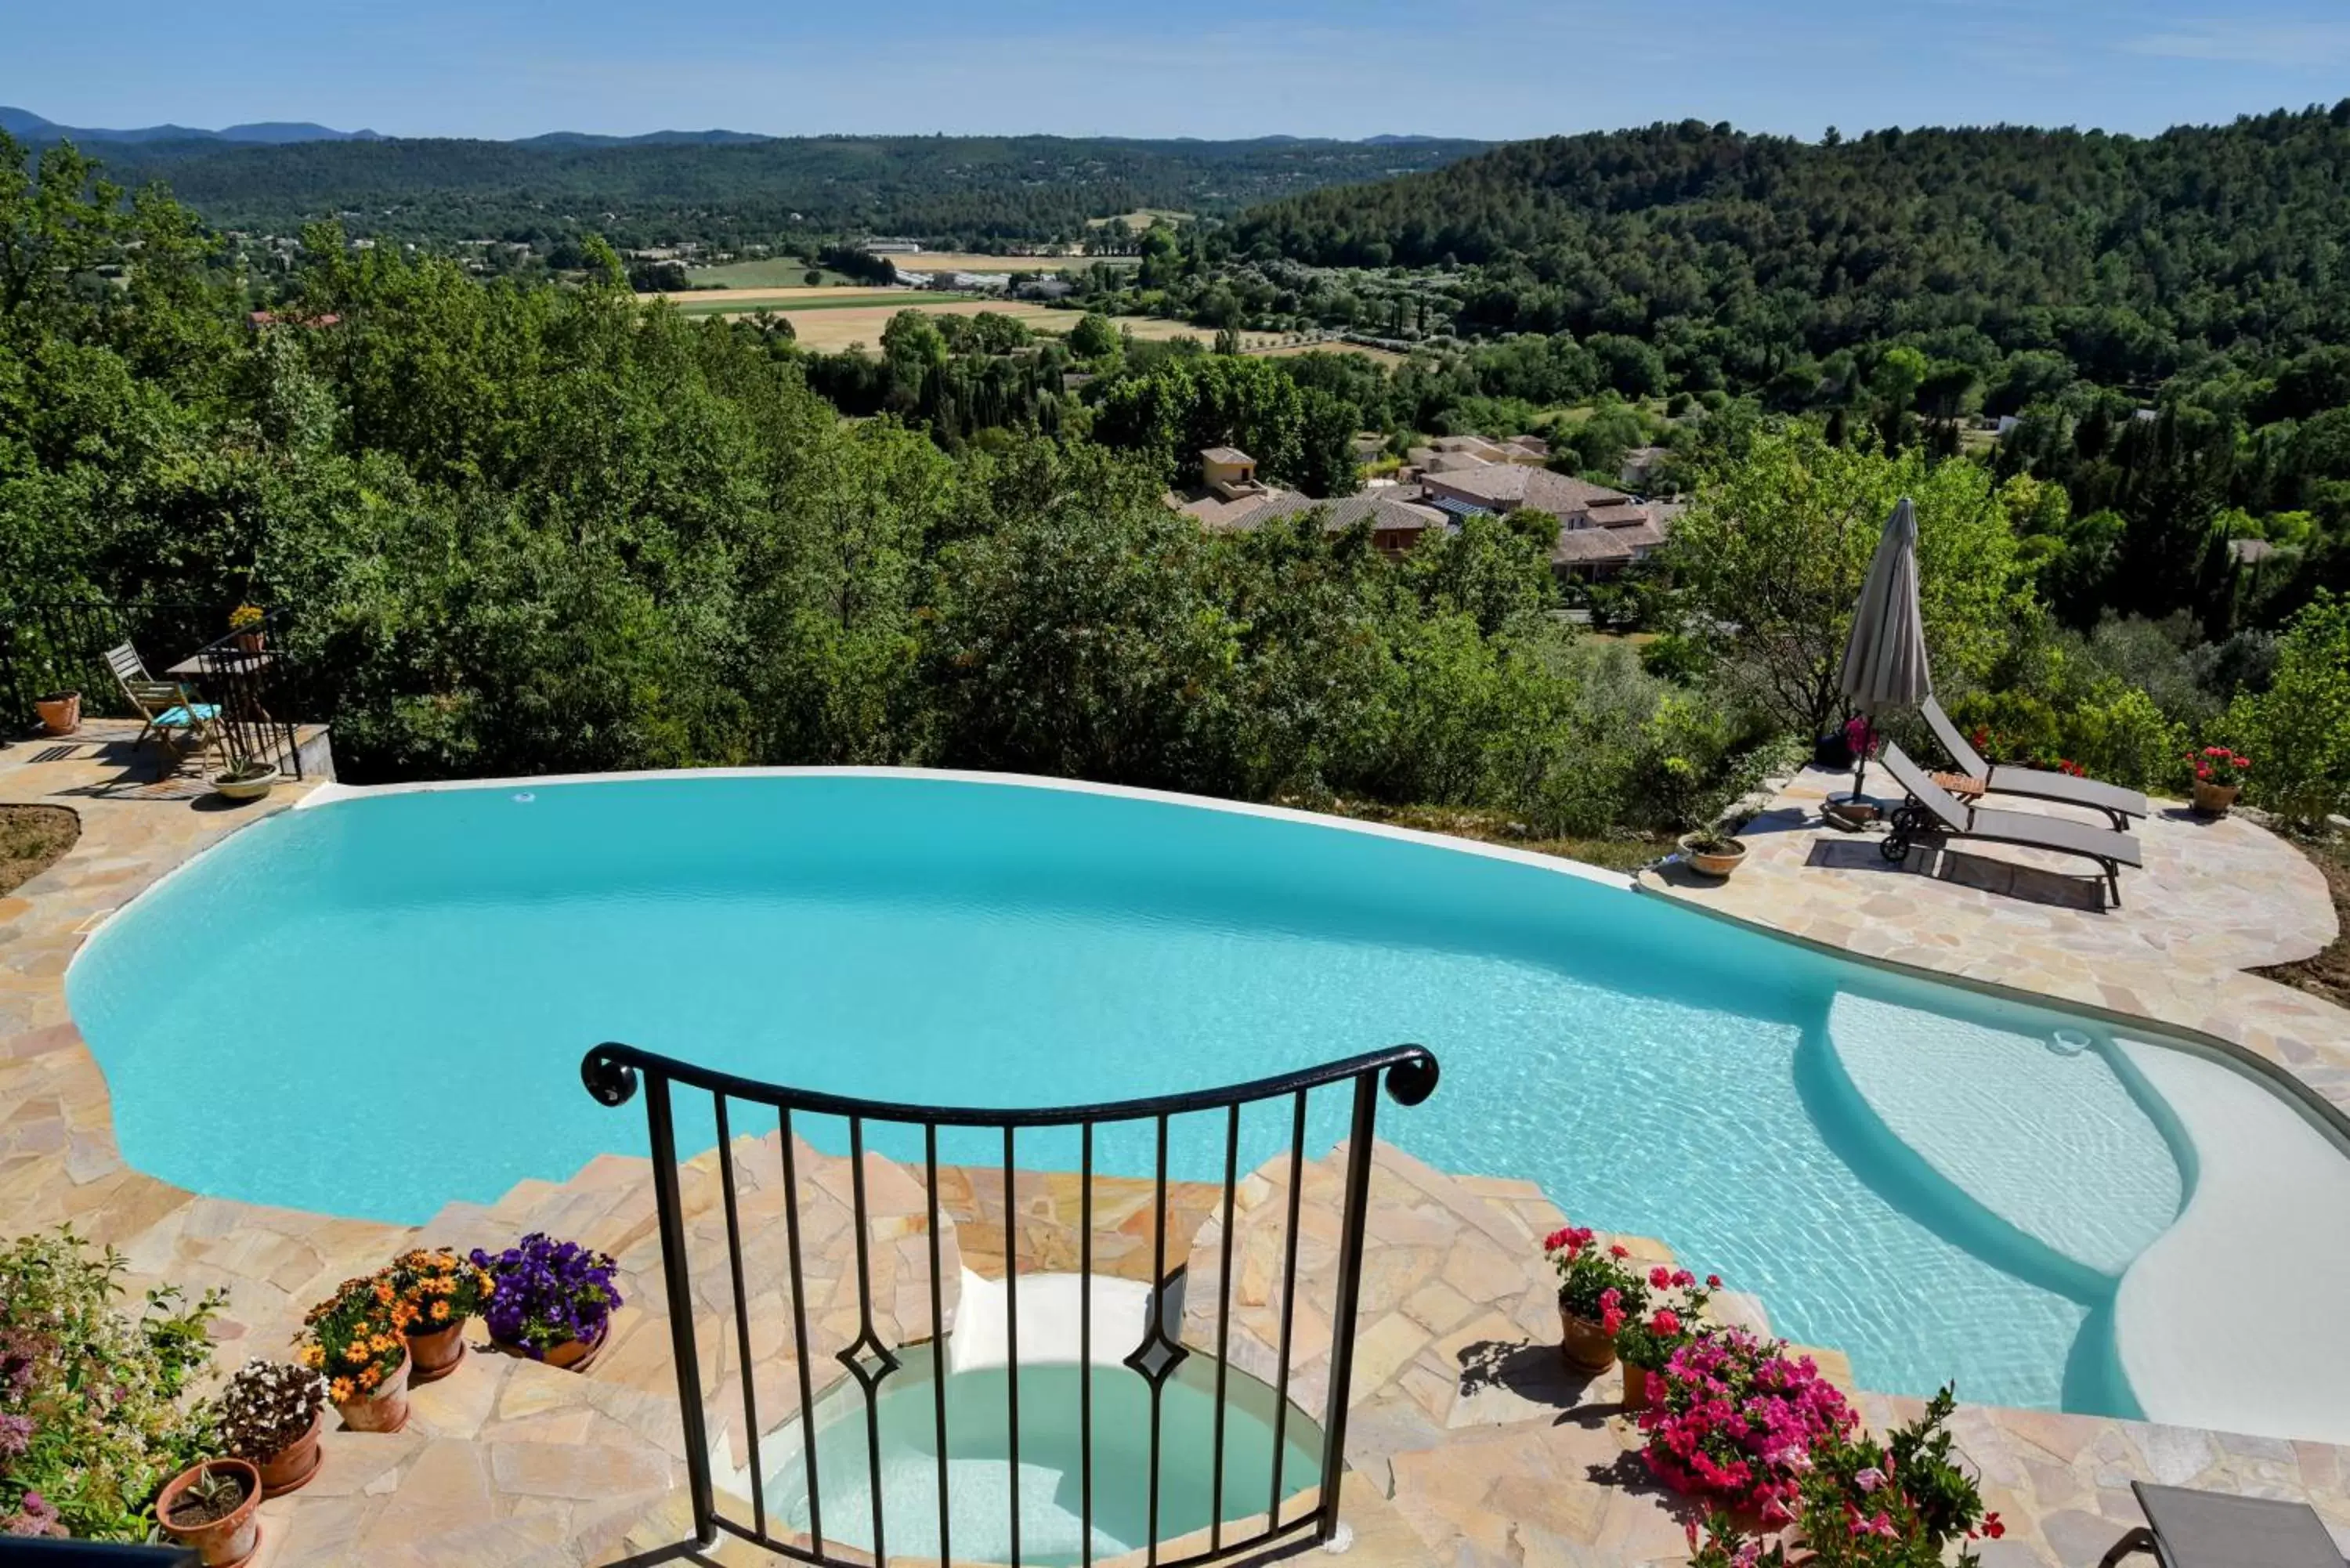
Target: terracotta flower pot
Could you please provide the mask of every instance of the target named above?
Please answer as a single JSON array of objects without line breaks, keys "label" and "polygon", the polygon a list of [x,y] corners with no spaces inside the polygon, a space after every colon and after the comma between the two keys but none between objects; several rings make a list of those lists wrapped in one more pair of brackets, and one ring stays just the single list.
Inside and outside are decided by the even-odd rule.
[{"label": "terracotta flower pot", "polygon": [[608,1338],[609,1321],[588,1341],[568,1340],[548,1347],[543,1355],[534,1356],[527,1346],[517,1343],[493,1340],[494,1347],[504,1354],[525,1359],[536,1359],[552,1367],[585,1373],[598,1356]]},{"label": "terracotta flower pot", "polygon": [[2238,797],[2241,785],[2231,784],[2220,785],[2199,780],[2193,785],[2193,809],[2199,815],[2217,817],[2226,815]]},{"label": "terracotta flower pot", "polygon": [[1661,1393],[1662,1376],[1649,1373],[1648,1369],[1626,1362],[1623,1367],[1624,1404],[1627,1408],[1637,1412],[1648,1408]]},{"label": "terracotta flower pot", "polygon": [[[243,1459],[224,1459],[203,1461],[175,1476],[157,1498],[156,1516],[165,1531],[198,1553],[205,1568],[234,1568],[250,1559],[257,1549],[262,1531],[254,1515],[263,1499],[263,1486],[258,1468]],[[184,1525],[174,1522],[174,1514],[189,1488],[206,1473],[224,1471],[234,1473],[244,1490],[242,1502],[227,1516],[203,1523]]]},{"label": "terracotta flower pot", "polygon": [[1748,853],[1747,846],[1741,841],[1733,838],[1728,841],[1736,847],[1728,853],[1693,848],[1691,837],[1683,837],[1680,844],[1691,865],[1700,874],[1726,878],[1742,865]]},{"label": "terracotta flower pot", "polygon": [[318,1442],[326,1416],[321,1407],[306,1432],[275,1454],[256,1461],[265,1500],[297,1490],[312,1480],[323,1460]]},{"label": "terracotta flower pot", "polygon": [[397,1432],[404,1427],[409,1416],[408,1391],[412,1358],[404,1355],[393,1373],[367,1396],[336,1403],[337,1409],[348,1429],[380,1433]]},{"label": "terracotta flower pot", "polygon": [[410,1386],[430,1384],[453,1372],[463,1359],[467,1349],[463,1337],[465,1319],[460,1319],[439,1329],[421,1334],[410,1333],[407,1339],[411,1366]]},{"label": "terracotta flower pot", "polygon": [[75,732],[79,726],[81,694],[78,691],[68,691],[36,699],[35,706],[46,732],[52,735],[67,735]]},{"label": "terracotta flower pot", "polygon": [[1562,1336],[1561,1357],[1570,1370],[1588,1374],[1602,1373],[1617,1360],[1614,1338],[1597,1322],[1575,1315],[1561,1303]]},{"label": "terracotta flower pot", "polygon": [[265,631],[253,631],[234,633],[234,639],[240,651],[249,655],[262,652],[265,645]]}]

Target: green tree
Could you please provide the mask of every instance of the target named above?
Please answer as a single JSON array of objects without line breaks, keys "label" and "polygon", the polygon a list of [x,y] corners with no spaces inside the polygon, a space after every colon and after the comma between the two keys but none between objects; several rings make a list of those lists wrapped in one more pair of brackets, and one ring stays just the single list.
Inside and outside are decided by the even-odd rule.
[{"label": "green tree", "polygon": [[1958,685],[1985,675],[2002,647],[2009,618],[2030,601],[2019,567],[2011,515],[2038,504],[2038,489],[2028,481],[2000,490],[1981,468],[1950,462],[1931,466],[1917,452],[1891,458],[1831,447],[1815,432],[1802,428],[1756,438],[1744,459],[1711,475],[1661,555],[1682,591],[1683,630],[1752,684],[1755,699],[1786,728],[1817,735],[1843,711],[1835,682],[1855,604],[1887,517],[1902,494],[1914,500],[1918,529],[1919,600],[1929,649],[1937,680]]}]

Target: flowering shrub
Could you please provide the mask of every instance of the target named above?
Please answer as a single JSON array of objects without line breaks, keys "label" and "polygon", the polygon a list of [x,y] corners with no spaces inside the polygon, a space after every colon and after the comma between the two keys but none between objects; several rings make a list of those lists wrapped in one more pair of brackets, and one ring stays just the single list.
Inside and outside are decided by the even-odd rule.
[{"label": "flowering shrub", "polygon": [[329,1397],[338,1404],[370,1396],[398,1370],[407,1353],[404,1337],[416,1314],[412,1304],[400,1297],[388,1269],[372,1275],[345,1281],[333,1296],[313,1307],[306,1316],[306,1335],[297,1355],[303,1365],[325,1375],[329,1383]]},{"label": "flowering shrub", "polygon": [[2249,776],[2251,759],[2222,744],[2205,747],[2199,754],[2190,754],[2189,758],[2198,782],[2219,787],[2240,787]]},{"label": "flowering shrub", "polygon": [[521,1346],[534,1358],[543,1359],[548,1349],[567,1341],[592,1342],[606,1330],[611,1312],[624,1303],[613,1282],[617,1266],[611,1258],[569,1241],[556,1242],[544,1233],[534,1233],[494,1258],[477,1248],[471,1255],[473,1265],[488,1272],[494,1291],[484,1314],[491,1334],[498,1341]]},{"label": "flowering shrub", "polygon": [[1847,746],[1856,761],[1876,755],[1881,748],[1883,736],[1873,728],[1866,715],[1856,715],[1845,722],[1843,732]]},{"label": "flowering shrub", "polygon": [[1648,1282],[1630,1263],[1628,1251],[1618,1243],[1601,1248],[1590,1228],[1568,1226],[1555,1231],[1543,1243],[1560,1276],[1559,1302],[1570,1315],[1598,1323],[1610,1336],[1646,1310],[1649,1293]]},{"label": "flowering shrub", "polygon": [[154,1496],[174,1473],[218,1449],[210,1409],[180,1403],[187,1383],[212,1358],[205,1326],[225,1299],[215,1292],[187,1306],[174,1288],[150,1290],[137,1316],[120,1309],[124,1259],[110,1248],[95,1254],[68,1229],[19,1238],[0,1251],[0,1536],[71,1535],[98,1540],[141,1541],[151,1533]]},{"label": "flowering shrub", "polygon": [[1811,1358],[1789,1359],[1783,1345],[1739,1329],[1713,1329],[1680,1346],[1666,1360],[1662,1397],[1638,1418],[1648,1439],[1643,1457],[1653,1472],[1677,1490],[1715,1496],[1733,1509],[1755,1509],[1766,1524],[1794,1518],[1802,1479],[1812,1468],[1814,1449],[1850,1431],[1857,1420],[1839,1392],[1822,1378]]},{"label": "flowering shrub", "polygon": [[1719,1275],[1708,1275],[1701,1286],[1690,1270],[1669,1270],[1659,1265],[1651,1269],[1647,1281],[1652,1293],[1650,1308],[1644,1316],[1627,1319],[1615,1336],[1617,1353],[1623,1362],[1652,1372],[1661,1370],[1674,1352],[1694,1340],[1701,1330],[1701,1313],[1721,1283]]},{"label": "flowering shrub", "polygon": [[447,1250],[412,1251],[396,1258],[386,1272],[400,1298],[412,1308],[414,1320],[407,1332],[428,1334],[483,1313],[493,1296],[494,1283],[486,1269]]},{"label": "flowering shrub", "polygon": [[306,1434],[328,1400],[328,1387],[322,1375],[307,1367],[255,1358],[248,1361],[229,1382],[221,1397],[219,1411],[223,1439],[230,1454],[259,1463],[277,1455]]},{"label": "flowering shrub", "polygon": [[[1802,1480],[1799,1526],[1804,1561],[1820,1568],[1942,1568],[1944,1550],[1952,1542],[2003,1537],[2006,1529],[1997,1513],[1984,1511],[1977,1484],[1951,1458],[1951,1438],[1945,1427],[1956,1406],[1951,1389],[1939,1390],[1918,1421],[1891,1432],[1882,1443],[1864,1433],[1852,1439],[1827,1438],[1813,1450],[1814,1466]],[[1701,1536],[1697,1524],[1690,1524],[1690,1568],[1780,1568],[1787,1562],[1785,1545],[1775,1542],[1766,1549],[1721,1514],[1710,1517]],[[1955,1568],[1969,1568],[1980,1559],[1961,1543]]]}]

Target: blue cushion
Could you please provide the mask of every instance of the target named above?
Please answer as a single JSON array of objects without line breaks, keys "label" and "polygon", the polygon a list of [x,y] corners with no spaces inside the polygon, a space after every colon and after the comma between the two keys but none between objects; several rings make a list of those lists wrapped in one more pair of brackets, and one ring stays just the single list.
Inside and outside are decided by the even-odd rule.
[{"label": "blue cushion", "polygon": [[193,707],[193,719],[190,715],[190,711],[186,706],[176,705],[155,717],[153,723],[160,728],[186,728],[200,721],[207,722],[216,718],[220,711],[216,705],[198,704]]}]

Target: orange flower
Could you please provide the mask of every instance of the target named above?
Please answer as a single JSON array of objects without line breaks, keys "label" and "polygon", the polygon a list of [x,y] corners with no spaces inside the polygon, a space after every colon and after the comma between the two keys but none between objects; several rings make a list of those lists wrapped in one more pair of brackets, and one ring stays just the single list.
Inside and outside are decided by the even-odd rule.
[{"label": "orange flower", "polygon": [[361,1388],[373,1389],[380,1379],[381,1373],[374,1366],[369,1365],[359,1374],[359,1381]]},{"label": "orange flower", "polygon": [[445,1301],[437,1301],[432,1303],[431,1310],[431,1317],[437,1322],[445,1321],[449,1315],[449,1306]]},{"label": "orange flower", "polygon": [[352,1397],[354,1392],[352,1384],[348,1378],[336,1378],[330,1386],[330,1398],[337,1403],[348,1402]]},{"label": "orange flower", "polygon": [[394,1295],[393,1288],[388,1281],[378,1280],[373,1288],[375,1296],[380,1303],[389,1303],[392,1302]]},{"label": "orange flower", "polygon": [[364,1345],[356,1341],[345,1346],[342,1358],[354,1364],[364,1362],[368,1356],[368,1352]]}]

